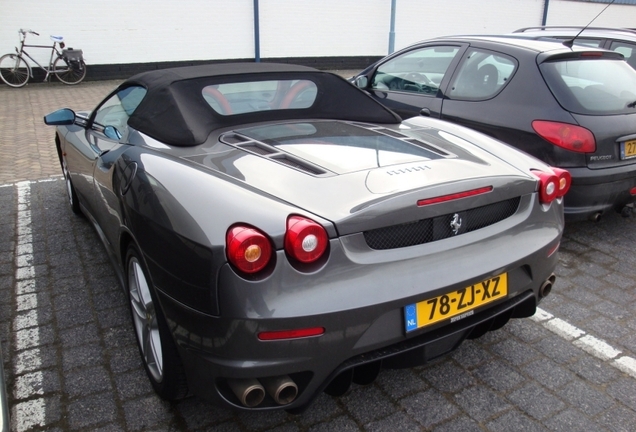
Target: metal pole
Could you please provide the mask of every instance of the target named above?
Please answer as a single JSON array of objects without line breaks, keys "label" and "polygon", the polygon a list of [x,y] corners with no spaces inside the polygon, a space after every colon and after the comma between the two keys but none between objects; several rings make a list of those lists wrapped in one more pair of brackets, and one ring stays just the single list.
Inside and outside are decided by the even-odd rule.
[{"label": "metal pole", "polygon": [[255,62],[260,62],[260,40],[259,17],[259,0],[254,0],[253,5],[254,3],[254,20],[255,54]]},{"label": "metal pole", "polygon": [[547,18],[548,14],[549,0],[545,0],[544,3],[544,8],[543,13],[542,24],[540,25],[544,26],[547,25]]},{"label": "metal pole", "polygon": [[396,1],[398,0],[391,0],[391,17],[390,22],[389,43],[388,54],[390,54],[394,52],[395,37],[395,21]]}]

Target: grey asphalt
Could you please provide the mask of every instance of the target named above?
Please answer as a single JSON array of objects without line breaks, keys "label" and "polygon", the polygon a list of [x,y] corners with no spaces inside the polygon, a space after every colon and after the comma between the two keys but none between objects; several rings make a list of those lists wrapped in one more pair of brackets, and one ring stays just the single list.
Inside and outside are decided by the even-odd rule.
[{"label": "grey asphalt", "polygon": [[384,370],[372,385],[357,386],[340,398],[323,395],[301,416],[283,412],[247,413],[216,407],[196,397],[172,404],[155,397],[139,359],[126,300],[99,239],[87,220],[70,212],[53,147],[53,130],[42,124],[42,115],[56,108],[89,109],[117,83],[113,82],[86,82],[72,88],[54,83],[32,84],[22,89],[0,88],[0,334],[12,431],[59,431],[359,431],[535,431],[634,431],[636,426],[636,219],[609,214],[598,223],[584,222],[568,224],[561,247],[555,287],[533,319],[513,320],[505,328],[465,343],[453,353],[428,365],[405,370]]}]

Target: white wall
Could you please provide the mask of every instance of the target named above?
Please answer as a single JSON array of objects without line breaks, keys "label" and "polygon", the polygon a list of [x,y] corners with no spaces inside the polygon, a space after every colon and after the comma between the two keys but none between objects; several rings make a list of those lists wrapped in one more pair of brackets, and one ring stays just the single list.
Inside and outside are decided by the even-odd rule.
[{"label": "white wall", "polygon": [[[21,27],[30,28],[40,33],[41,37],[29,36],[28,42],[48,45],[50,34],[63,35],[69,46],[83,49],[88,64],[106,64],[244,58],[254,58],[253,0],[18,0],[0,0],[0,54],[12,51],[18,42],[17,30]],[[260,53],[262,58],[295,57],[380,56],[388,52],[391,0],[260,0]],[[395,50],[422,39],[451,34],[467,34],[506,33],[521,27],[541,24],[544,0],[397,0]],[[565,0],[550,0],[548,24],[586,25],[606,5]],[[612,5],[593,25],[636,27],[636,6]],[[47,60],[42,49],[38,60]]]},{"label": "white wall", "polygon": [[[604,3],[586,2],[574,2],[570,0],[551,0],[549,7],[549,14],[546,25],[586,25],[604,9],[608,5]],[[592,26],[619,27],[625,27],[632,28],[636,27],[636,5],[630,5],[612,4],[593,22]]]},{"label": "white wall", "polygon": [[261,57],[311,57],[334,56],[378,55],[387,54],[391,4],[390,0],[259,0],[260,21]]},{"label": "white wall", "polygon": [[[11,51],[18,42],[18,32],[19,27],[28,28],[40,33],[40,37],[29,35],[26,43],[50,44],[49,35],[62,35],[69,46],[83,49],[87,64],[105,64],[233,58],[254,57],[253,0],[107,0],[0,0],[0,53]],[[40,50],[27,50],[32,53]]]},{"label": "white wall", "polygon": [[[536,26],[541,25],[544,4],[544,0],[444,0],[440,1],[398,0],[396,27],[396,38],[395,49],[400,49],[420,40],[441,36],[464,34],[489,34],[508,33],[525,26]],[[633,15],[636,16],[636,8]],[[551,0],[550,5],[555,1]]]}]

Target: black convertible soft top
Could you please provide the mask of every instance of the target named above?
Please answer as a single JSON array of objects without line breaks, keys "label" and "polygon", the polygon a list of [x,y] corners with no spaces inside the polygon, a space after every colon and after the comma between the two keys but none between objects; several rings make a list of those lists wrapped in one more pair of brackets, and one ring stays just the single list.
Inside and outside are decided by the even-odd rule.
[{"label": "black convertible soft top", "polygon": [[[305,119],[332,119],[387,124],[396,124],[402,122],[399,116],[341,77],[334,74],[296,65],[265,63],[226,63],[149,71],[133,76],[120,85],[118,90],[139,85],[147,88],[147,93],[129,119],[128,125],[164,143],[176,146],[193,146],[205,142],[211,132],[217,129],[257,122]],[[317,85],[316,101],[311,107],[303,109],[283,109],[253,112],[225,116],[218,113],[207,103],[202,95],[202,88],[212,85],[237,82],[271,80],[294,80],[298,79],[309,80]]]}]

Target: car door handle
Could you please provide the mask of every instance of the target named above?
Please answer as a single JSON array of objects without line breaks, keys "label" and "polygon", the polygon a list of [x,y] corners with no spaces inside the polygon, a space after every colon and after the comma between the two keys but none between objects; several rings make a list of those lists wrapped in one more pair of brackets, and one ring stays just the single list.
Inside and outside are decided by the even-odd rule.
[{"label": "car door handle", "polygon": [[430,117],[431,113],[430,109],[426,108],[422,108],[420,111],[420,115]]}]

